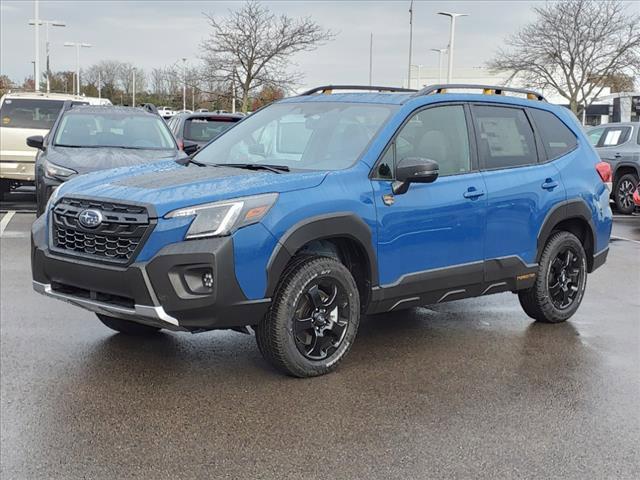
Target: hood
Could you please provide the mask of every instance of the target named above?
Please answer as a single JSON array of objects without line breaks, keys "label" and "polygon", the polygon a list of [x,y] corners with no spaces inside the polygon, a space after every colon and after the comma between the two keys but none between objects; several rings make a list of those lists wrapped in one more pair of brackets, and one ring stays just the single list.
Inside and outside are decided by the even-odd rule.
[{"label": "hood", "polygon": [[72,169],[81,174],[97,171],[146,163],[183,157],[184,153],[177,150],[154,150],[111,148],[73,148],[52,146],[47,149],[45,157],[47,161],[60,166]]},{"label": "hood", "polygon": [[183,207],[239,197],[272,192],[281,193],[315,187],[323,181],[328,172],[291,172],[275,173],[267,171],[254,171],[236,168],[207,166],[203,167],[192,164],[184,165],[171,161],[103,171],[76,177],[59,187],[59,195],[75,195],[85,197],[109,199],[113,201],[146,203],[154,206],[158,216],[162,216],[172,210]]}]

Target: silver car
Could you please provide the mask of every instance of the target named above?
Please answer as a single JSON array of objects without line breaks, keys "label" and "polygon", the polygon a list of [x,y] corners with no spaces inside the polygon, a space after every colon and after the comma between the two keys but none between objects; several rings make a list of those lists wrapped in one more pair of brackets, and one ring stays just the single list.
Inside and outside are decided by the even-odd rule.
[{"label": "silver car", "polygon": [[633,193],[639,182],[640,176],[640,122],[633,122],[629,123],[612,123],[591,128],[587,130],[587,135],[590,141],[597,151],[602,160],[610,164],[613,176],[613,182],[612,197],[619,212],[625,214],[631,214],[634,210]]}]

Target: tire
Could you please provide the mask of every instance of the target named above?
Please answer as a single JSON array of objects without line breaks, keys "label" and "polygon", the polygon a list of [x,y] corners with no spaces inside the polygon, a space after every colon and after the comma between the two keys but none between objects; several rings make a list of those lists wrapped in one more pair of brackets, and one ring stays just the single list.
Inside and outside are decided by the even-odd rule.
[{"label": "tire", "polygon": [[[553,234],[546,243],[540,260],[538,273],[534,285],[530,288],[518,292],[519,301],[526,314],[537,321],[545,323],[557,323],[564,322],[576,312],[583,298],[586,286],[587,270],[586,254],[582,245],[578,238],[570,232],[562,231]],[[571,252],[570,259],[567,255],[567,251]],[[568,301],[567,305],[563,304]]]},{"label": "tire", "polygon": [[36,217],[37,217],[41,216],[44,212],[44,211],[46,204],[46,200],[44,200],[41,191],[41,187],[38,185],[36,185]]},{"label": "tire", "polygon": [[633,174],[626,174],[622,176],[615,182],[613,195],[617,210],[623,214],[632,214],[635,208],[633,198],[633,194],[638,184],[638,178]]},{"label": "tire", "polygon": [[294,259],[282,275],[270,310],[256,327],[256,339],[258,347],[264,358],[282,372],[297,377],[311,377],[325,374],[335,370],[348,353],[355,338],[360,320],[360,299],[356,283],[349,270],[341,263],[333,258],[318,256],[305,256]]},{"label": "tire", "polygon": [[121,319],[100,314],[97,314],[98,318],[103,324],[111,329],[127,335],[146,336],[155,334],[160,331],[160,328],[141,324],[131,321]]}]

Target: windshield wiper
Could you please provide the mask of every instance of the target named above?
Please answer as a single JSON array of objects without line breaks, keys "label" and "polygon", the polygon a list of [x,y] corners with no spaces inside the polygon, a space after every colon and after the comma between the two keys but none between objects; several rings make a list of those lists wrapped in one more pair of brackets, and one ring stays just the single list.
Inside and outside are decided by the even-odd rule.
[{"label": "windshield wiper", "polygon": [[254,163],[232,163],[228,164],[214,164],[212,165],[223,167],[241,168],[245,169],[254,170],[266,170],[275,173],[279,174],[283,172],[289,172],[290,168],[285,165],[262,164]]}]

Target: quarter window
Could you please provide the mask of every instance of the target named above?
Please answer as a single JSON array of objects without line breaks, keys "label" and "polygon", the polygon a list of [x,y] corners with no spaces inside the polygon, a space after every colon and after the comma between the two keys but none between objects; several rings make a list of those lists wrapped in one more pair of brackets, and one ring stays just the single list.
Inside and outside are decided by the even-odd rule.
[{"label": "quarter window", "polygon": [[543,143],[546,151],[548,160],[557,158],[575,149],[577,145],[577,138],[569,128],[553,114],[544,110],[534,109],[530,109],[533,119]]},{"label": "quarter window", "polygon": [[475,106],[473,110],[478,138],[478,146],[481,165],[487,169],[499,169],[533,164],[537,163],[537,153],[532,128],[523,110],[515,108],[487,106]]}]

